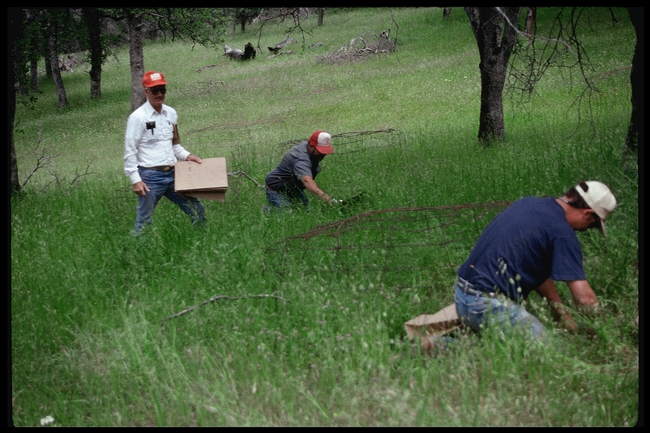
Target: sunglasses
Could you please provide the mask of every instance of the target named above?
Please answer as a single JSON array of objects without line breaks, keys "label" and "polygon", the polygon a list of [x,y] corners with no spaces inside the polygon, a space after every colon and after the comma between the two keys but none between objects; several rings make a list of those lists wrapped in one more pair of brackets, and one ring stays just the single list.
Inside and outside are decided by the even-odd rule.
[{"label": "sunglasses", "polygon": [[[592,217],[594,218],[594,222],[589,225],[588,228],[599,228],[601,225],[601,219],[592,209]],[[560,197],[560,199],[569,205],[577,209],[581,209],[581,207],[577,206],[574,202],[570,202],[562,197]]]},{"label": "sunglasses", "polygon": [[154,95],[159,95],[157,94],[162,93],[164,96],[166,93],[166,88],[164,87],[153,87],[155,88],[151,88],[147,89]]},{"label": "sunglasses", "polygon": [[596,228],[600,227],[601,223],[601,219],[594,211],[592,214],[594,221],[593,223],[589,225],[589,228]]}]

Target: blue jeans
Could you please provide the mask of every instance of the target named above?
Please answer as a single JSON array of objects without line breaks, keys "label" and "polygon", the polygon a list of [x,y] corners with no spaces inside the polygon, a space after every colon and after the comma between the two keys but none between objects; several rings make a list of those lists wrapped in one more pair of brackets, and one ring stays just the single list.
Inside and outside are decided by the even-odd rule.
[{"label": "blue jeans", "polygon": [[197,198],[193,197],[184,198],[175,191],[174,186],[174,168],[166,172],[156,170],[139,168],[138,171],[142,180],[150,190],[146,192],[146,197],[138,196],[138,203],[136,221],[134,231],[135,235],[141,233],[145,223],[151,226],[153,212],[154,208],[160,199],[164,196],[177,205],[189,216],[193,224],[202,223],[205,221],[204,212],[204,207]]},{"label": "blue jeans", "polygon": [[529,331],[532,335],[538,338],[542,338],[545,332],[543,324],[534,316],[526,311],[520,304],[501,295],[495,298],[485,296],[479,293],[468,293],[463,290],[459,282],[457,281],[455,293],[455,303],[457,313],[460,319],[474,331],[478,333],[483,328],[489,325],[498,325],[504,328],[510,325],[516,329],[521,329]]},{"label": "blue jeans", "polygon": [[306,207],[309,205],[309,200],[305,192],[303,190],[298,197],[294,199],[291,199],[278,191],[272,190],[265,186],[265,191],[267,200],[271,207],[280,210],[289,210],[293,208],[296,204],[301,203]]}]

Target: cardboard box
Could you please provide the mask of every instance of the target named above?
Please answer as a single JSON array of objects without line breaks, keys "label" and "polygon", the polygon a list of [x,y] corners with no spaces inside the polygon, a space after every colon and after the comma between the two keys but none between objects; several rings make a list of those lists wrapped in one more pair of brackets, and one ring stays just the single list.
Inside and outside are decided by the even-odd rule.
[{"label": "cardboard box", "polygon": [[214,158],[203,158],[201,164],[189,161],[181,161],[176,163],[175,168],[175,191],[182,194],[202,199],[221,201],[225,201],[225,194],[228,187],[228,180],[226,162],[225,157],[216,157]]},{"label": "cardboard box", "polygon": [[404,323],[405,328],[407,335],[411,341],[420,340],[422,347],[426,350],[431,349],[431,338],[441,336],[449,333],[461,327],[461,322],[456,311],[455,304],[451,304],[434,314],[423,314]]}]

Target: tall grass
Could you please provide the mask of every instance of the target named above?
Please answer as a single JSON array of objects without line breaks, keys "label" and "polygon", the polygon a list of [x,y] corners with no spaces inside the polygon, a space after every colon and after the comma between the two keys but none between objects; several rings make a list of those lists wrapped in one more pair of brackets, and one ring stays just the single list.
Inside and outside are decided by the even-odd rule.
[{"label": "tall grass", "polygon": [[[598,179],[610,185],[620,204],[608,223],[608,236],[580,233],[586,272],[605,310],[598,320],[576,317],[581,326],[594,328],[597,337],[554,332],[561,352],[488,333],[481,338],[461,336],[456,347],[439,357],[424,355],[404,337],[402,322],[448,305],[452,299],[453,268],[428,276],[397,277],[384,272],[364,272],[340,277],[327,269],[329,251],[315,249],[278,269],[266,248],[282,240],[350,215],[313,201],[311,211],[265,216],[263,192],[244,176],[230,176],[226,202],[205,202],[209,225],[197,231],[181,211],[165,200],[156,208],[152,230],[140,239],[132,239],[136,200],[123,173],[122,151],[125,122],[130,110],[128,51],[123,49],[103,67],[101,101],[89,101],[87,76],[82,69],[63,76],[71,108],[57,111],[52,84],[43,78],[37,104],[18,107],[16,147],[22,180],[34,165],[37,140],[59,155],[51,168],[59,183],[42,169],[28,183],[25,194],[11,199],[11,285],[12,415],[15,425],[30,426],[49,414],[59,426],[370,426],[465,426],[469,425],[546,426],[635,425],[638,412],[638,180],[635,171],[622,171],[622,151],[629,114],[629,69],[635,36],[624,10],[614,10],[619,22],[612,26],[606,10],[593,10],[594,24],[584,36],[602,93],[593,102],[593,130],[571,108],[570,83],[558,75],[549,75],[534,101],[524,106],[506,101],[506,142],[488,148],[477,145],[479,94],[478,53],[466,17],[455,8],[450,22],[443,22],[440,8],[334,10],[318,28],[313,17],[303,22],[309,31],[304,52],[296,44],[295,54],[269,59],[264,52],[251,62],[230,62],[216,52],[182,43],[148,43],[145,47],[145,68],[163,70],[170,83],[166,101],[179,111],[182,144],[201,157],[226,156],[230,173],[241,169],[260,182],[283,154],[282,143],[307,136],[317,128],[336,134],[394,128],[394,133],[369,136],[359,144],[334,143],[337,152],[324,160],[318,185],[339,199],[365,192],[367,200],[354,209],[359,212],[405,206],[435,206],[515,200],[525,195],[559,195],[580,179]],[[316,57],[338,49],[357,36],[368,37],[389,27],[395,37],[399,25],[397,53],[359,63],[336,65],[315,62]],[[283,41],[286,25],[265,26],[261,47]],[[532,295],[529,308],[555,330],[543,301]],[[256,39],[253,29],[225,40],[236,48]],[[216,295],[228,296],[182,315],[162,321]],[[419,251],[390,258],[408,266]],[[449,252],[460,260],[469,253],[471,243]],[[70,181],[92,161],[90,172],[71,186]],[[381,233],[358,241],[382,243]],[[559,287],[568,305],[573,305],[566,287]]]}]

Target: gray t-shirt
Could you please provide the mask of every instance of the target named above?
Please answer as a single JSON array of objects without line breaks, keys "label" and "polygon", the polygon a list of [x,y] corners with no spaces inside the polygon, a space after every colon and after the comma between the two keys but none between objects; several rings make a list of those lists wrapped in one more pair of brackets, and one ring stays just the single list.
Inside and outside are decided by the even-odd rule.
[{"label": "gray t-shirt", "polygon": [[310,155],[308,148],[308,141],[306,140],[291,148],[283,157],[277,167],[267,174],[265,182],[269,187],[290,197],[294,197],[301,193],[305,188],[301,180],[305,176],[310,176],[315,179],[317,175],[321,170],[319,163],[320,157]]}]

